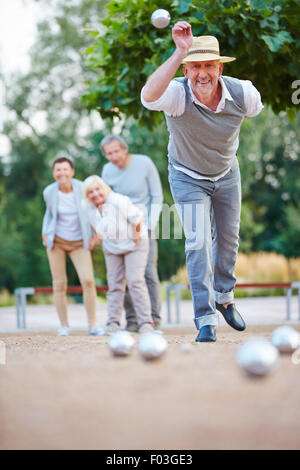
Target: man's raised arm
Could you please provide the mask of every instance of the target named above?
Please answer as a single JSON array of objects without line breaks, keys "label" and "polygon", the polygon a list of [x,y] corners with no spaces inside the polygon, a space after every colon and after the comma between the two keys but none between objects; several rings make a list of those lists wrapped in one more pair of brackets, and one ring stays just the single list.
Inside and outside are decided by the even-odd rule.
[{"label": "man's raised arm", "polygon": [[167,88],[181,64],[192,44],[193,37],[190,24],[184,21],[177,22],[172,29],[172,37],[176,46],[174,53],[149,77],[143,89],[142,95],[145,102],[153,102],[159,99]]}]

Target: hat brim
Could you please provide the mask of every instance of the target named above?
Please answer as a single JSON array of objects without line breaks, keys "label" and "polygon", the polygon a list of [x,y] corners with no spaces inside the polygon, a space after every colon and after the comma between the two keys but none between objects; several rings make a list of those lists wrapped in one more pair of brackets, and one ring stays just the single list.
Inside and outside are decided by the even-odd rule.
[{"label": "hat brim", "polygon": [[182,62],[182,64],[184,64],[188,62],[198,62],[205,61],[218,60],[223,63],[230,62],[231,62],[237,59],[233,57],[224,56],[220,56],[212,54],[198,53],[194,53],[196,54],[191,54],[184,58]]}]

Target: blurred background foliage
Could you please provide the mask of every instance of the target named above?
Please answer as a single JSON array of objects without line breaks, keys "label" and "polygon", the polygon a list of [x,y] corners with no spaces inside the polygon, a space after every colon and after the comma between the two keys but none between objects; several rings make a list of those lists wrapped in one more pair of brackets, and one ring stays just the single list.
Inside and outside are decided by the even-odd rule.
[{"label": "blurred background foliage", "polygon": [[263,95],[264,103],[270,105],[275,112],[284,110],[294,117],[296,110],[291,101],[291,83],[300,78],[300,65],[299,61],[300,45],[299,37],[300,27],[299,0],[166,0],[162,2],[158,0],[117,0],[111,0],[107,5],[107,14],[96,29],[91,32],[94,37],[94,41],[87,50],[88,66],[97,72],[96,77],[90,81],[90,85],[85,96],[88,106],[93,109],[98,109],[103,117],[119,116],[123,112],[127,117],[132,116],[150,128],[162,121],[162,116],[142,108],[138,100],[139,93],[148,76],[175,50],[170,28],[158,29],[154,28],[149,20],[153,11],[159,8],[165,8],[170,12],[172,25],[179,20],[186,20],[191,24],[194,35],[214,35],[218,37],[221,53],[238,58],[238,60],[226,65],[224,73],[243,79],[251,79]]},{"label": "blurred background foliage", "polygon": [[[45,11],[44,20],[39,22],[37,38],[30,52],[31,64],[28,72],[5,75],[7,111],[3,131],[10,143],[9,155],[0,155],[0,287],[11,291],[18,286],[51,285],[51,280],[46,253],[41,243],[41,227],[44,210],[42,191],[52,181],[51,162],[59,155],[72,156],[77,178],[82,179],[91,174],[100,174],[105,161],[99,149],[99,142],[108,132],[120,133],[128,141],[130,152],[148,154],[157,166],[163,184],[164,202],[172,206],[167,173],[167,150],[168,136],[162,113],[150,113],[142,108],[139,96],[141,87],[151,71],[171,53],[170,30],[157,30],[150,25],[150,15],[158,6],[170,9],[173,19],[186,18],[195,26],[197,34],[213,33],[219,36],[222,50],[239,58],[225,72],[241,78],[250,78],[261,92],[265,108],[257,118],[244,120],[240,137],[239,158],[243,184],[243,205],[241,225],[240,251],[247,254],[263,251],[283,255],[288,260],[300,256],[300,181],[299,177],[300,121],[299,107],[292,104],[292,81],[300,77],[299,60],[299,0],[213,1],[166,0],[162,3],[140,0],[109,2],[94,0],[35,0],[42,4]],[[159,239],[159,272],[161,280],[171,279],[185,263],[184,240],[175,240]],[[104,259],[100,248],[92,252],[98,285],[106,283]],[[75,272],[68,262],[69,285],[79,284]],[[294,280],[298,270],[289,270],[289,279]]]}]

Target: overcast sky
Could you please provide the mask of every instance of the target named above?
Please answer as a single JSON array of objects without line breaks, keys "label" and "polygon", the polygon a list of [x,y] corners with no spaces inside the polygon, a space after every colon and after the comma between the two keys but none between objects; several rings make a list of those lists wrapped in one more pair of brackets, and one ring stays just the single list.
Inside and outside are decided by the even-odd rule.
[{"label": "overcast sky", "polygon": [[34,2],[26,0],[0,0],[0,70],[5,74],[10,71],[20,70],[24,71],[28,66],[28,58],[27,53],[35,38],[36,26],[36,22],[40,15],[40,6]]},{"label": "overcast sky", "polygon": [[[5,98],[1,81],[1,74],[7,76],[10,72],[14,72],[19,70],[23,72],[27,71],[29,65],[28,50],[34,41],[36,32],[36,24],[38,19],[41,15],[41,11],[38,4],[29,0],[0,0],[0,133],[2,129],[2,121],[5,111],[4,104]],[[7,152],[8,149],[6,137],[0,135],[0,151],[2,154]]]},{"label": "overcast sky", "polygon": [[36,27],[38,20],[45,16],[45,7],[43,10],[38,4],[32,0],[0,0],[0,155],[7,155],[9,151],[9,142],[6,136],[1,133],[3,129],[3,119],[5,119],[5,98],[1,81],[1,74],[5,75],[7,87],[9,84],[8,76],[11,72],[22,71],[23,73],[27,71],[29,67],[29,59],[28,52],[30,47],[34,42],[36,35]]}]

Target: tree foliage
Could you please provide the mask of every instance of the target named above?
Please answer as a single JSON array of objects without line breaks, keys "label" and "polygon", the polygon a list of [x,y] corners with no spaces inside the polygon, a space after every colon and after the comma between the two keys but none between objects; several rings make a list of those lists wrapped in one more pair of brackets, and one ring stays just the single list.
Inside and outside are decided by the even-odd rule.
[{"label": "tree foliage", "polygon": [[[37,38],[30,52],[30,67],[28,72],[7,77],[6,97],[7,117],[4,127],[4,134],[9,138],[11,149],[8,156],[2,159],[0,154],[0,241],[1,245],[0,268],[0,288],[5,287],[12,291],[16,286],[51,285],[51,278],[46,253],[41,243],[41,225],[45,208],[42,196],[43,188],[53,181],[51,163],[60,153],[73,158],[77,178],[82,179],[92,174],[100,174],[106,160],[100,152],[99,143],[104,136],[112,132],[115,124],[110,118],[104,122],[90,114],[81,100],[84,87],[84,79],[92,73],[84,67],[84,51],[92,39],[83,31],[102,14],[103,3],[98,0],[50,0],[37,0],[45,5],[45,19],[39,22]],[[144,128],[142,132],[136,122],[129,120],[121,128],[132,152],[148,154],[154,161],[158,168],[164,185],[165,201],[172,201],[168,190],[166,149],[167,135],[163,128],[152,134]],[[184,261],[184,248],[174,240],[161,240],[160,245],[160,275],[163,280],[171,276]],[[106,283],[106,274],[102,250],[98,247],[93,252],[94,269],[98,283]],[[79,284],[76,274],[68,262],[68,276],[70,284]]]},{"label": "tree foliage", "polygon": [[[91,37],[85,32],[102,14],[104,2],[97,0],[37,0],[45,6],[45,19],[39,23],[37,39],[30,53],[31,62],[29,72],[7,77],[6,104],[8,108],[4,131],[11,144],[9,155],[0,159],[0,286],[13,291],[14,287],[34,285],[50,285],[51,279],[46,253],[41,244],[41,226],[44,209],[42,189],[52,181],[51,163],[61,152],[73,158],[78,179],[82,179],[91,174],[100,174],[105,160],[99,149],[101,139],[112,131],[121,133],[128,143],[130,152],[149,154],[157,167],[162,181],[165,203],[173,205],[167,178],[167,148],[168,134],[165,126],[161,124],[161,114],[148,112],[142,109],[139,96],[141,86],[153,69],[171,54],[173,46],[170,40],[170,30],[154,30],[149,21],[152,11],[162,6],[171,10],[174,21],[183,17],[191,19],[197,14],[209,15],[209,8],[215,8],[209,24],[221,25],[221,33],[225,27],[216,11],[221,4],[227,8],[235,8],[241,13],[246,2],[215,2],[165,1],[163,5],[155,1],[110,2],[108,13],[105,18],[107,30],[103,38]],[[245,120],[240,137],[239,157],[243,184],[243,204],[241,228],[240,249],[247,252],[262,250],[276,251],[289,257],[300,255],[300,231],[298,214],[300,202],[299,169],[300,115],[296,115],[293,125],[287,118],[286,112],[275,115],[267,106],[258,118]],[[159,239],[159,273],[162,280],[170,278],[184,262],[184,240],[175,240]],[[267,70],[270,57],[274,57],[273,77],[270,81],[270,93],[280,83],[280,93],[290,93],[290,83],[281,81],[289,69],[286,62],[275,62],[275,58],[280,58],[280,51],[274,53],[261,47],[266,42],[262,40],[258,54],[255,42],[247,45],[253,58],[267,56]],[[89,113],[81,99],[85,86],[85,79],[90,82],[96,93],[93,98],[105,121],[95,120],[95,113]],[[212,28],[209,32],[218,34],[222,50],[229,54],[242,55],[243,48],[232,34],[227,37]],[[275,8],[275,3],[271,1],[248,2],[255,18],[264,17],[270,21],[269,7]],[[95,273],[99,283],[105,281],[105,269],[102,252],[98,247],[93,253]],[[295,30],[299,16],[292,21],[292,9],[298,2],[277,2]],[[255,84],[260,89],[259,80],[269,71],[261,68],[257,73],[255,64],[249,61]],[[283,48],[292,65],[291,45],[295,54],[300,43],[285,42]],[[97,42],[91,45],[89,60],[94,61],[93,69],[86,69],[84,51],[95,38]],[[240,79],[244,70],[250,73],[244,59],[231,64],[241,67]],[[69,284],[79,283],[74,270],[69,270]],[[121,110],[127,114],[120,120],[110,119]],[[206,31],[204,26],[208,22],[199,21],[199,34]],[[252,21],[258,36],[258,25],[249,18],[247,29]],[[103,65],[98,61],[103,52],[106,46]],[[279,110],[285,107],[281,94]],[[229,21],[230,15],[225,12],[222,18]],[[294,41],[292,26],[287,27]],[[96,100],[107,101],[107,108]],[[140,125],[143,120],[151,129]],[[119,35],[115,36],[114,28],[118,28]],[[241,39],[241,26],[237,38]]]},{"label": "tree foliage", "polygon": [[243,206],[244,218],[243,223],[250,215],[251,221],[247,228],[246,224],[242,223],[241,234],[242,246],[244,241],[251,239],[250,250],[273,251],[283,254],[288,258],[298,256],[300,252],[299,210],[300,204],[300,162],[299,158],[300,146],[300,113],[297,113],[294,123],[290,122],[285,112],[275,115],[269,109],[265,109],[259,117],[245,122],[241,137],[239,153],[243,185]]},{"label": "tree foliage", "polygon": [[[170,11],[173,24],[179,20],[185,20],[191,23],[194,35],[215,35],[219,39],[221,53],[236,57],[236,61],[226,65],[224,73],[242,79],[250,79],[262,94],[263,102],[270,105],[276,113],[284,109],[294,116],[295,108],[292,102],[292,83],[300,77],[299,55],[300,51],[300,21],[299,0],[164,0],[163,7]],[[107,13],[98,28],[91,33],[95,38],[93,44],[86,50],[88,67],[95,71],[96,75],[93,80],[88,80],[88,88],[85,94],[85,99],[90,109],[97,109],[103,118],[118,116],[123,113],[128,117],[132,116],[150,128],[161,121],[161,113],[151,113],[140,105],[140,92],[149,75],[164,61],[170,56],[174,49],[170,28],[160,30],[153,27],[150,21],[151,13],[162,6],[158,0],[111,0],[107,6]]]},{"label": "tree foliage", "polygon": [[[69,3],[62,0],[39,0],[45,8],[45,18],[39,22],[37,38],[30,52],[30,67],[28,72],[5,77],[7,118],[4,124],[3,132],[9,139],[11,148],[8,156],[2,159],[0,154],[0,237],[1,248],[0,267],[0,285],[12,290],[17,286],[44,285],[52,284],[46,253],[41,243],[41,230],[42,220],[45,209],[42,194],[44,187],[53,181],[51,163],[60,154],[73,158],[77,177],[81,179],[93,173],[99,173],[101,165],[98,145],[101,134],[89,136],[98,130],[100,119],[94,124],[81,100],[84,85],[83,72],[84,52],[90,41],[84,31],[86,25],[101,15],[104,2],[93,0],[73,0]],[[105,279],[105,271],[101,249],[93,254],[98,277]],[[74,269],[69,269],[69,280],[71,284],[77,284],[78,280]]]}]

